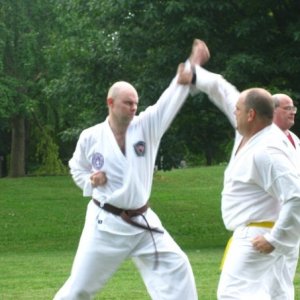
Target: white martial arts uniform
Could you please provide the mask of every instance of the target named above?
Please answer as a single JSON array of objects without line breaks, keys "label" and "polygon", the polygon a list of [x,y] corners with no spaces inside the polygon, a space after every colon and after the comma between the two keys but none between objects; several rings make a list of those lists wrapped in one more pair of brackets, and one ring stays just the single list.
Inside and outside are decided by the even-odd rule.
[{"label": "white martial arts uniform", "polygon": [[[275,124],[264,129],[251,138],[245,146],[235,155],[242,138],[237,131],[231,159],[224,175],[224,187],[222,193],[222,216],[226,228],[234,232],[231,244],[223,268],[218,287],[218,300],[234,300],[264,300],[268,299],[277,300],[294,300],[293,278],[295,271],[295,257],[299,242],[300,216],[300,187],[299,166],[297,169],[297,154],[284,134]],[[211,101],[225,113],[233,127],[236,127],[235,106],[240,94],[236,89],[221,76],[207,71],[200,67],[196,67],[197,80],[196,89],[207,93]],[[262,254],[255,250],[250,241],[258,235],[263,235],[276,248],[271,254]],[[272,222],[276,223],[272,229],[258,226],[248,226],[250,223]]]},{"label": "white martial arts uniform", "polygon": [[[185,299],[192,300],[197,299],[197,294],[193,272],[187,257],[163,227],[157,215],[149,208],[144,214],[150,226],[162,229],[164,233],[153,233],[158,254],[158,267],[154,269],[156,256],[154,245],[149,231],[135,227],[123,221],[120,217],[105,211],[90,201],[87,211],[85,224],[70,277],[57,294],[54,299],[92,299],[127,257],[132,257],[141,274],[151,298],[159,300],[168,299],[180,300]],[[176,77],[154,106],[149,107],[133,119],[126,133],[126,155],[122,154],[107,120],[102,123],[87,129],[81,133],[75,152],[69,164],[74,181],[83,191],[83,195],[94,198],[103,204],[107,203],[123,209],[136,209],[145,205],[150,198],[155,160],[161,138],[178,112],[188,95],[189,87],[177,84]],[[104,186],[92,187],[90,180],[90,175],[98,171],[106,172],[107,182]],[[145,225],[144,219],[140,216],[133,218],[138,222]]]},{"label": "white martial arts uniform", "polygon": [[[298,245],[291,251],[285,256],[285,264],[286,264],[285,268],[280,267],[275,264],[273,266],[273,270],[274,276],[270,278],[271,282],[267,283],[268,286],[274,286],[274,287],[278,286],[283,279],[286,281],[285,283],[287,295],[289,295],[282,299],[295,299],[294,280],[298,263],[299,258],[300,240]],[[290,135],[291,135],[295,145],[295,149],[291,147],[293,154],[295,154],[294,164],[298,164],[298,170],[300,170],[300,140],[293,132],[289,131]],[[287,272],[283,273],[282,270],[285,270],[286,268]],[[296,150],[296,154],[294,151],[292,150]],[[283,276],[280,275],[283,274]]]}]

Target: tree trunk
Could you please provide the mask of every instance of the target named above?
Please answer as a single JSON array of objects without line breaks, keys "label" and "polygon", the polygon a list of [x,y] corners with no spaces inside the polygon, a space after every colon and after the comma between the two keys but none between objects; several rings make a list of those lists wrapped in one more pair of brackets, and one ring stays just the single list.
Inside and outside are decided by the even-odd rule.
[{"label": "tree trunk", "polygon": [[204,149],[205,153],[206,163],[207,166],[211,166],[212,165],[212,161],[213,157],[211,151],[212,150],[208,147],[209,148]]},{"label": "tree trunk", "polygon": [[25,121],[24,117],[20,116],[17,116],[13,118],[12,123],[12,139],[11,150],[10,165],[9,176],[12,177],[21,177],[25,175]]}]

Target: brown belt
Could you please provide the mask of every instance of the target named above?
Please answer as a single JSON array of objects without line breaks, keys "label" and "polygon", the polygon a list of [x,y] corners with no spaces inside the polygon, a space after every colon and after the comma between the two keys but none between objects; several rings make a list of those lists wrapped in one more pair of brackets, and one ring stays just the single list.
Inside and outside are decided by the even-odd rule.
[{"label": "brown belt", "polygon": [[[164,233],[164,231],[160,229],[151,227],[150,226],[146,218],[142,213],[146,212],[149,206],[146,204],[143,206],[137,209],[133,210],[125,210],[114,206],[110,204],[106,203],[103,206],[98,200],[94,199],[93,200],[93,201],[97,206],[106,211],[115,215],[117,215],[121,217],[124,221],[136,227],[144,229],[149,231],[154,245],[155,251],[156,260],[154,268],[156,268],[158,264],[158,254],[156,244],[153,236],[153,232],[160,233]],[[147,225],[144,225],[133,220],[132,217],[136,217],[137,216],[141,216],[144,220],[146,224]]]}]

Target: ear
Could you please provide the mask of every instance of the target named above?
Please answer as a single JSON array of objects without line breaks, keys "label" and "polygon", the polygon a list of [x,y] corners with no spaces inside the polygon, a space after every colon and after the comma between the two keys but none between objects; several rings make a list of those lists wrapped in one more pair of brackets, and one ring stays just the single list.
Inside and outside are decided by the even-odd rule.
[{"label": "ear", "polygon": [[251,108],[250,110],[249,108],[248,115],[248,121],[253,121],[255,119],[256,115],[256,111],[255,110]]},{"label": "ear", "polygon": [[110,107],[112,106],[113,102],[113,98],[109,97],[111,98],[107,98],[107,106]]}]

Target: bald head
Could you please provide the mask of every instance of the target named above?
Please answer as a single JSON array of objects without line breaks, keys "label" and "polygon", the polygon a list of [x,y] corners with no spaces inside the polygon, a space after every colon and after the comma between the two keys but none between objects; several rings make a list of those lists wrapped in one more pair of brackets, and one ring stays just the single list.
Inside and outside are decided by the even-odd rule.
[{"label": "bald head", "polygon": [[120,94],[125,93],[133,93],[137,95],[137,91],[135,89],[130,83],[123,81],[117,81],[119,82],[115,82],[110,88],[108,92],[107,98],[111,98],[114,99],[118,98]]}]

